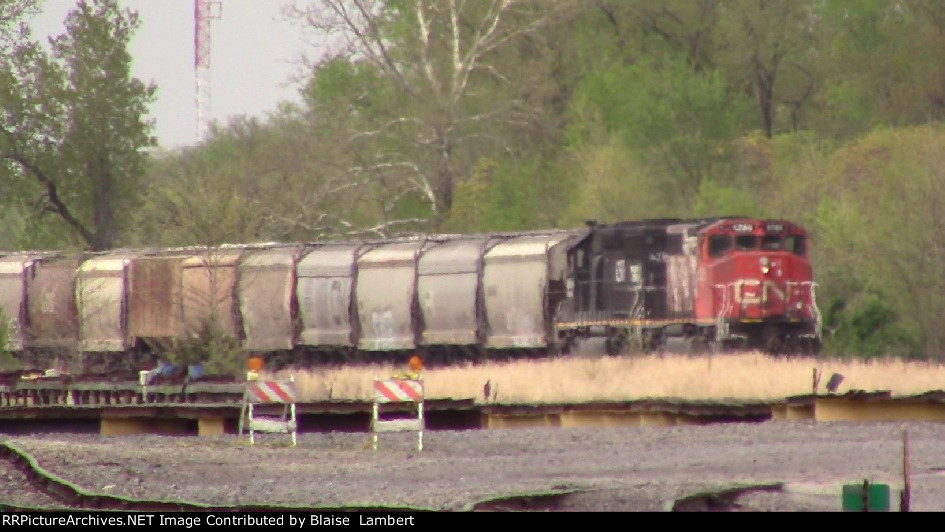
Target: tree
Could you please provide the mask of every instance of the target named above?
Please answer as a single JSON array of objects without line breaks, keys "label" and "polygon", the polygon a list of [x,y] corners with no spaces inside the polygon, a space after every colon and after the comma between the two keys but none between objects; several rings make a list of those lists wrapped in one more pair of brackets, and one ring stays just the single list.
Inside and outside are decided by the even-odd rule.
[{"label": "tree", "polygon": [[822,97],[824,110],[815,125],[822,131],[849,137],[865,133],[875,126],[907,126],[945,119],[945,67],[939,59],[945,47],[945,5],[936,0],[908,0],[900,2],[885,0],[863,0],[856,2],[825,0],[816,11],[822,21],[823,35],[817,51],[822,58],[825,79]]},{"label": "tree", "polygon": [[[468,2],[461,0],[384,1],[380,0],[322,0],[295,6],[291,13],[318,32],[336,37],[327,63],[344,59],[365,75],[372,75],[357,65],[365,65],[378,76],[373,85],[382,87],[383,98],[357,90],[359,100],[349,101],[355,108],[369,100],[375,105],[369,120],[354,116],[349,134],[360,157],[347,169],[349,182],[397,179],[428,204],[430,213],[442,221],[449,215],[457,182],[466,178],[482,153],[476,153],[486,143],[500,150],[506,144],[491,130],[500,124],[526,126],[538,118],[520,92],[529,86],[510,83],[518,65],[508,57],[529,48],[523,38],[537,34],[537,30],[557,19],[571,1],[499,0]],[[322,73],[320,67],[314,73],[316,80]]]},{"label": "tree", "polygon": [[401,212],[384,211],[404,202],[389,190],[383,190],[378,182],[345,182],[341,176],[356,160],[337,138],[338,122],[322,117],[306,118],[304,110],[286,105],[265,120],[243,117],[234,118],[224,128],[214,129],[208,141],[194,148],[153,155],[140,208],[136,212],[134,242],[146,245],[213,245],[226,242],[282,241],[384,236],[385,220],[406,221]]},{"label": "tree", "polygon": [[801,112],[811,100],[818,81],[811,63],[815,22],[810,3],[793,0],[736,0],[719,4],[722,11],[718,30],[724,38],[720,38],[719,64],[733,80],[737,80],[748,90],[755,100],[762,130],[769,139],[775,133],[777,112],[780,106],[789,107],[790,123],[786,130],[796,131],[800,126]]},{"label": "tree", "polygon": [[150,132],[153,125],[146,117],[148,105],[153,101],[155,88],[131,76],[131,57],[127,49],[131,37],[139,24],[136,12],[119,9],[117,0],[81,0],[65,19],[66,33],[50,40],[51,51],[47,52],[39,43],[26,40],[15,45],[11,53],[0,59],[0,114],[0,156],[8,172],[0,186],[0,196],[21,206],[28,205],[31,213],[51,213],[69,232],[64,241],[97,250],[113,247],[118,241],[121,222],[126,219],[136,202],[147,159],[144,150],[156,143]]},{"label": "tree", "polygon": [[[569,134],[571,144],[582,167],[577,173],[588,176],[588,190],[603,187],[600,192],[611,199],[600,202],[605,205],[627,194],[639,194],[639,187],[645,183],[646,196],[652,200],[642,202],[644,208],[651,208],[653,212],[637,212],[638,216],[686,215],[702,180],[709,178],[727,176],[732,142],[740,130],[747,114],[747,102],[731,91],[723,74],[715,69],[695,73],[683,57],[669,53],[640,59],[631,65],[610,64],[586,75],[575,91],[569,111],[572,121]],[[615,139],[623,140],[624,156],[617,153],[621,146],[612,144]],[[615,188],[633,186],[633,192],[621,192]],[[600,173],[617,172],[609,179]],[[729,181],[720,179],[718,184],[726,185]],[[597,200],[589,198],[592,206]]]},{"label": "tree", "polygon": [[626,51],[646,54],[650,52],[665,50],[684,58],[694,72],[715,68],[717,61],[717,29],[719,21],[719,0],[668,0],[660,2],[645,0],[601,1],[600,8],[615,27],[630,28],[629,34],[620,39],[625,43],[635,38],[636,46]]},{"label": "tree", "polygon": [[219,157],[211,157],[205,152],[185,151],[174,155],[155,156],[149,176],[149,185],[143,192],[141,208],[137,211],[135,223],[136,233],[130,236],[135,244],[172,246],[199,245],[207,246],[260,240],[263,213],[243,187],[234,169],[246,160],[240,157],[235,164],[224,164]]},{"label": "tree", "polygon": [[28,37],[29,32],[25,21],[40,11],[36,0],[0,0],[0,53],[6,55],[12,52],[14,48]]},{"label": "tree", "polygon": [[[835,277],[860,280],[862,286],[842,294],[847,300],[862,299],[861,308],[851,310],[864,315],[857,321],[849,320],[863,340],[875,315],[898,317],[901,330],[910,333],[921,351],[931,356],[940,356],[945,348],[945,333],[939,324],[945,311],[945,303],[939,295],[945,288],[945,249],[940,236],[945,230],[945,156],[945,131],[940,125],[877,131],[849,143],[834,153],[823,174],[817,223],[822,248],[829,249],[832,268],[841,273]],[[880,298],[880,307],[869,302],[876,298]]]}]

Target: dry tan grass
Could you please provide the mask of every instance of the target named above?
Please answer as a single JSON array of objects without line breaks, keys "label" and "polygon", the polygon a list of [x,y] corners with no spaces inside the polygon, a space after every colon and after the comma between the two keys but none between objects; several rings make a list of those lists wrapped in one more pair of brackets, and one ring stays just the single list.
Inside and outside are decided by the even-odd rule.
[{"label": "dry tan grass", "polygon": [[[489,364],[426,370],[424,377],[427,398],[471,398],[484,403],[483,387],[490,380],[492,395],[488,400],[503,403],[546,403],[627,400],[647,398],[766,400],[810,393],[812,389],[812,368],[818,368],[823,375],[820,386],[821,393],[832,373],[837,372],[846,377],[838,392],[852,390],[890,390],[895,395],[908,395],[945,388],[945,365],[925,362],[907,362],[896,359],[869,361],[820,360],[811,358],[775,358],[758,353],[743,353],[696,357],[682,355],[585,358],[564,358]],[[371,396],[373,377],[386,378],[407,368],[377,365],[308,371],[291,371],[305,400],[368,400]]]}]

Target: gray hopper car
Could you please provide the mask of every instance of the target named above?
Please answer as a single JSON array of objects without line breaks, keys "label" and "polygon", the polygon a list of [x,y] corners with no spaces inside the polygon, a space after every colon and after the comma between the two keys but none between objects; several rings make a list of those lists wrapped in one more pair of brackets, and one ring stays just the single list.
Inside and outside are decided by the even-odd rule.
[{"label": "gray hopper car", "polygon": [[523,356],[548,352],[555,344],[554,312],[565,295],[568,247],[586,234],[585,230],[549,231],[466,236],[425,237],[383,241],[316,244],[271,244],[150,250],[126,250],[80,256],[55,253],[13,253],[0,257],[0,307],[7,323],[8,349],[34,368],[65,367],[71,371],[133,371],[156,361],[165,351],[212,323],[216,331],[241,344],[245,352],[298,363],[401,360],[408,354],[419,353],[428,361]]}]

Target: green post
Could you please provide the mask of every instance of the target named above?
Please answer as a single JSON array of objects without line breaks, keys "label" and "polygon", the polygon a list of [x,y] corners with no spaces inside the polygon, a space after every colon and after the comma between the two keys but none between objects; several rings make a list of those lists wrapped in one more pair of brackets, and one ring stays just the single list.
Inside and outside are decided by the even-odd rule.
[{"label": "green post", "polygon": [[890,489],[888,484],[870,484],[868,480],[864,480],[863,484],[852,484],[844,485],[842,491],[842,499],[843,511],[862,512],[890,512]]}]

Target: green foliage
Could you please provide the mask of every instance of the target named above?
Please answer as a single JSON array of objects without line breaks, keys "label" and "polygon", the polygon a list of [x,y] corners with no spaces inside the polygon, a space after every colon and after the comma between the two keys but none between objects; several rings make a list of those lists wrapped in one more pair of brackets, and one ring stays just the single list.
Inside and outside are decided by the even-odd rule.
[{"label": "green foliage", "polygon": [[945,334],[939,325],[939,316],[945,315],[945,303],[938,295],[945,287],[945,248],[937,244],[945,227],[945,212],[941,207],[945,202],[945,130],[940,125],[877,131],[842,147],[831,156],[821,180],[822,199],[815,219],[822,247],[829,249],[830,270],[844,271],[847,276],[863,281],[862,291],[876,294],[898,316],[906,330],[914,330],[921,351],[938,358],[945,350]]},{"label": "green foliage", "polygon": [[489,224],[485,219],[485,210],[497,166],[496,162],[488,159],[480,159],[473,168],[471,177],[457,185],[455,192],[454,203],[450,213],[450,218],[444,225],[445,230],[455,232],[473,232],[481,230]]},{"label": "green foliage", "polygon": [[69,249],[75,246],[74,242],[69,238],[69,228],[51,217],[14,203],[0,213],[0,224],[4,229],[0,234],[0,249],[6,250],[25,249]]},{"label": "green foliage", "polygon": [[[126,47],[139,24],[136,13],[120,9],[116,0],[81,0],[65,19],[66,33],[50,40],[51,53],[37,43],[24,39],[13,47],[12,53],[0,56],[0,110],[6,119],[0,126],[0,157],[5,177],[0,183],[0,200],[14,203],[24,215],[49,214],[53,217],[33,218],[70,241],[101,251],[118,244],[119,230],[134,207],[147,160],[143,150],[156,142],[150,135],[152,124],[145,118],[156,89],[130,76],[132,59]],[[40,230],[37,244],[45,243]]]},{"label": "green foliage", "polygon": [[3,310],[0,308],[0,371],[9,371],[21,368],[21,365],[9,350],[10,328],[10,323]]},{"label": "green foliage", "polygon": [[756,216],[765,217],[765,212],[760,207],[750,190],[744,187],[723,186],[716,184],[711,178],[702,181],[693,204],[692,213],[697,216]]},{"label": "green foliage", "polygon": [[542,209],[554,210],[545,202],[553,199],[548,195],[541,193],[541,165],[539,160],[526,161],[522,161],[517,165],[505,165],[498,167],[494,173],[483,207],[483,219],[480,225],[483,230],[509,231],[529,229],[548,224],[539,222]]},{"label": "green foliage", "polygon": [[[730,91],[726,80],[719,71],[694,72],[683,57],[650,57],[628,66],[616,66],[590,75],[583,80],[573,99],[572,110],[575,118],[571,136],[575,148],[591,140],[591,128],[598,124],[623,139],[627,148],[659,178],[664,187],[676,188],[683,193],[695,191],[702,179],[719,174],[730,156],[731,140],[743,126],[748,108],[747,101]],[[684,196],[679,198],[681,205],[692,198]]]},{"label": "green foliage", "polygon": [[197,329],[182,339],[178,340],[164,354],[167,361],[175,365],[183,365],[204,364],[206,373],[212,375],[228,375],[241,376],[245,368],[245,354],[238,340],[234,338],[223,329],[218,320],[211,317],[202,321]]},{"label": "green foliage", "polygon": [[826,338],[826,351],[848,356],[876,357],[899,356],[913,358],[919,358],[922,352],[915,339],[902,325],[895,310],[877,295],[868,295],[855,309],[847,310],[844,302],[838,299],[834,300],[828,310],[829,319],[825,320],[825,325],[830,322],[833,333]]},{"label": "green foliage", "polygon": [[941,30],[945,14],[945,4],[934,0],[914,0],[907,2],[893,2],[886,0],[863,0],[854,4],[841,0],[831,0],[814,5],[821,22],[819,47],[822,77],[821,112],[813,116],[812,126],[822,131],[848,137],[866,132],[875,127],[887,125],[905,126],[945,118],[945,109],[942,105],[945,92],[941,81],[945,75],[945,66],[930,50],[940,49],[945,43],[945,35]]},{"label": "green foliage", "polygon": [[136,234],[133,238],[144,244],[175,245],[216,245],[229,242],[245,242],[257,240],[264,212],[253,208],[255,202],[239,181],[238,175],[232,171],[229,163],[216,163],[201,160],[201,157],[182,157],[156,159],[153,165],[153,181],[144,194],[142,207],[137,213]]},{"label": "green foliage", "polygon": [[816,24],[812,16],[813,4],[788,0],[772,0],[760,2],[753,0],[732,0],[717,5],[718,22],[714,33],[718,47],[715,59],[718,66],[734,84],[750,96],[753,101],[756,119],[755,125],[768,139],[783,131],[796,131],[803,126],[816,84],[816,65],[811,52],[811,44],[815,37]]},{"label": "green foliage", "polygon": [[569,206],[565,220],[565,225],[576,226],[587,220],[596,220],[600,222],[610,222],[648,217],[666,217],[678,215],[682,211],[675,206],[677,202],[673,191],[665,188],[658,177],[649,172],[645,164],[641,163],[619,138],[613,137],[604,146],[588,147],[578,152],[575,165],[579,168],[580,185],[576,187],[576,196]]}]

